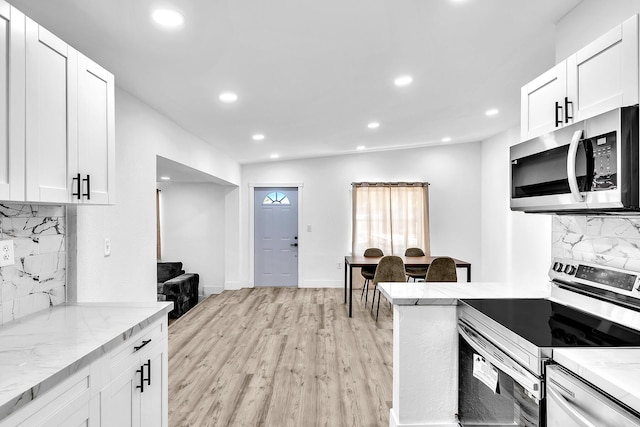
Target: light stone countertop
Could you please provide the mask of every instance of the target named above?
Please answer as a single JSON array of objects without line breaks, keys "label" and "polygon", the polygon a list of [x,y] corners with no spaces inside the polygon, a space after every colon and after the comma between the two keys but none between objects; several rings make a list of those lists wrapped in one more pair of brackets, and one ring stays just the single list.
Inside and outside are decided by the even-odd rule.
[{"label": "light stone countertop", "polygon": [[574,349],[554,349],[552,359],[578,376],[609,394],[616,399],[634,409],[640,412],[640,349],[635,348],[631,349],[613,348],[608,349],[586,348],[578,348]]},{"label": "light stone countertop", "polygon": [[6,324],[0,327],[0,420],[100,357],[151,323],[164,316],[173,308],[173,302],[163,303],[88,303],[56,306]]},{"label": "light stone countertop", "polygon": [[480,282],[435,283],[419,282],[397,282],[395,283],[380,283],[379,288],[388,301],[397,305],[457,305],[458,299],[502,298],[506,299],[523,298],[548,298],[552,288],[548,282],[535,287],[527,286],[523,287],[511,285],[504,283]]}]

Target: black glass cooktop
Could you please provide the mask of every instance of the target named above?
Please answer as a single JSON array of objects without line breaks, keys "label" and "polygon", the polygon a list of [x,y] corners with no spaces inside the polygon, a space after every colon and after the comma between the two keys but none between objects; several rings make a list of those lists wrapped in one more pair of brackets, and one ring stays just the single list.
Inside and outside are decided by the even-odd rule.
[{"label": "black glass cooktop", "polygon": [[640,332],[584,312],[563,305],[546,299],[479,299],[477,300],[463,300],[464,303],[478,310],[533,344],[539,347],[640,347]]}]

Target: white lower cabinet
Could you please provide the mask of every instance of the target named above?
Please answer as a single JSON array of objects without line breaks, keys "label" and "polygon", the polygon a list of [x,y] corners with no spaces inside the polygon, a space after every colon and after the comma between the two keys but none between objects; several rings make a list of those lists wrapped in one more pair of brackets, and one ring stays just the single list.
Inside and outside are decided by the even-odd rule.
[{"label": "white lower cabinet", "polygon": [[48,391],[37,397],[31,402],[1,421],[0,427],[27,427],[38,426],[47,427],[70,426],[97,426],[99,421],[97,414],[92,414],[90,402],[92,390],[91,386],[97,376],[95,370],[96,366],[92,364],[82,369]]},{"label": "white lower cabinet", "polygon": [[101,420],[103,426],[126,427],[149,426],[167,426],[167,351],[166,338],[163,342],[158,337],[138,339],[139,344],[128,346],[131,348],[143,347],[124,360],[112,366],[115,378],[103,389],[102,396],[103,408]]},{"label": "white lower cabinet", "polygon": [[167,319],[163,318],[154,322],[101,357],[36,398],[12,414],[0,421],[0,427],[76,427],[80,426],[93,427],[126,427],[131,426],[166,427],[168,423],[168,366]]}]

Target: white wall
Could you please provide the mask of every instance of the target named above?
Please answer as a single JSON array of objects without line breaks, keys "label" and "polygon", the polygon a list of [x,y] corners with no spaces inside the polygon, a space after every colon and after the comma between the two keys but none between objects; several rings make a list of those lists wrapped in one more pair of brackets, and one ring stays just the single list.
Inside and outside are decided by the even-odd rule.
[{"label": "white wall", "polygon": [[220,293],[224,290],[225,246],[225,186],[212,183],[159,183],[157,187],[161,190],[160,199],[160,212],[162,261],[178,261],[183,263],[183,269],[188,273],[198,273],[200,294]]},{"label": "white wall", "polygon": [[[156,225],[155,218],[156,156],[160,155],[236,185],[240,182],[240,168],[237,163],[194,136],[126,92],[118,89],[116,93],[116,205],[107,207],[94,207],[88,206],[72,207],[68,216],[70,236],[74,241],[68,243],[75,254],[70,256],[69,275],[70,301],[156,301]],[[103,257],[103,243],[105,236],[111,239],[112,253],[110,257]],[[231,206],[228,213],[237,217],[237,206]],[[234,256],[232,247],[228,256]]]},{"label": "white wall", "polygon": [[510,174],[509,147],[520,142],[520,128],[514,128],[482,142],[482,161],[481,184],[482,191],[481,252],[482,274],[479,279],[486,282],[507,282],[520,285],[543,282],[548,280],[547,272],[551,258],[551,215],[535,214],[528,214],[510,211]]},{"label": "white wall", "polygon": [[[250,184],[302,184],[302,221],[299,225],[299,281],[301,287],[343,286],[344,274],[343,266],[344,258],[351,250],[351,182],[364,181],[430,181],[430,213],[431,251],[433,255],[448,255],[473,263],[474,279],[481,276],[480,258],[480,143],[471,143],[404,150],[368,153],[322,158],[263,163],[243,166],[240,199],[241,210],[240,225],[240,261],[241,283],[245,285],[253,280],[249,275],[250,258],[249,213]],[[312,232],[307,232],[307,226],[312,226]]]},{"label": "white wall", "polygon": [[640,11],[640,0],[617,0],[613,1],[593,0],[584,0],[559,21],[556,27],[556,62],[560,62],[592,41]]}]

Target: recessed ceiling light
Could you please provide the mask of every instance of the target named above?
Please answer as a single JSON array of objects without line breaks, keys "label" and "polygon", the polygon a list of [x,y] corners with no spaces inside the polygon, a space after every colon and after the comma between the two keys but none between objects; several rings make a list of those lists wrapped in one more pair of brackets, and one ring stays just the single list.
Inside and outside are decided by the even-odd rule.
[{"label": "recessed ceiling light", "polygon": [[177,11],[169,9],[156,9],[152,14],[152,19],[158,24],[164,27],[171,28],[176,28],[182,26],[184,22],[184,16]]},{"label": "recessed ceiling light", "polygon": [[356,149],[360,151],[364,150],[366,147],[363,145],[359,145],[361,146],[357,146]]},{"label": "recessed ceiling light", "polygon": [[161,176],[160,179],[163,180],[167,181],[171,179],[169,176]]},{"label": "recessed ceiling light", "polygon": [[414,79],[409,75],[398,76],[394,81],[394,84],[399,87],[402,87],[410,85]]},{"label": "recessed ceiling light", "polygon": [[442,138],[441,142],[445,142],[444,143],[452,141],[451,140],[451,138],[449,137],[445,137],[443,138]]},{"label": "recessed ceiling light", "polygon": [[265,139],[265,136],[262,134],[254,134],[252,137],[253,140],[257,141],[261,141]]},{"label": "recessed ceiling light", "polygon": [[499,110],[494,108],[495,109],[490,109],[485,112],[486,116],[494,116],[498,114],[499,112]]},{"label": "recessed ceiling light", "polygon": [[380,124],[381,123],[375,122],[371,122],[366,126],[370,129],[375,129],[379,128]]},{"label": "recessed ceiling light", "polygon": [[219,100],[225,103],[232,103],[236,101],[237,101],[238,97],[236,93],[230,92],[224,92],[219,95]]},{"label": "recessed ceiling light", "polygon": [[279,158],[279,155],[277,154],[271,154],[270,157],[271,159],[275,159]]}]

